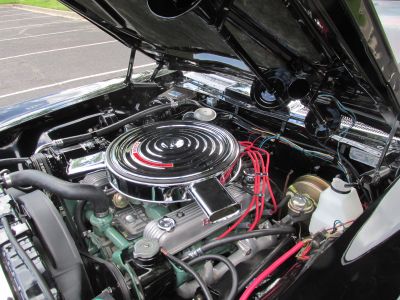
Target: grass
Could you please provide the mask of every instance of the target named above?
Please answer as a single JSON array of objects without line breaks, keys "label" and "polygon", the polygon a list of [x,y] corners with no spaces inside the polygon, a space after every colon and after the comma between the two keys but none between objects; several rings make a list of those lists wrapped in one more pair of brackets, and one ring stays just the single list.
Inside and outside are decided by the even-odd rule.
[{"label": "grass", "polygon": [[0,0],[0,4],[22,4],[35,6],[60,10],[68,10],[68,8],[56,0]]}]

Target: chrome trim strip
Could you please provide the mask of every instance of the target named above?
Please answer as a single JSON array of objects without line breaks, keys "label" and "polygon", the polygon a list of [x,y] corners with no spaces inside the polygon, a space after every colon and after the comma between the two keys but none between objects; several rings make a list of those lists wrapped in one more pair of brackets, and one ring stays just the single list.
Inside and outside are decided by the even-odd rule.
[{"label": "chrome trim strip", "polygon": [[[29,106],[30,112],[22,113],[18,116],[4,121],[0,123],[0,132],[34,119],[58,110],[83,102],[87,101],[103,94],[116,91],[126,87],[123,77],[109,80],[88,85],[59,92],[59,93],[36,99],[29,101]],[[0,118],[7,113],[7,111],[11,110],[18,106],[18,104],[12,106],[1,108]]]}]

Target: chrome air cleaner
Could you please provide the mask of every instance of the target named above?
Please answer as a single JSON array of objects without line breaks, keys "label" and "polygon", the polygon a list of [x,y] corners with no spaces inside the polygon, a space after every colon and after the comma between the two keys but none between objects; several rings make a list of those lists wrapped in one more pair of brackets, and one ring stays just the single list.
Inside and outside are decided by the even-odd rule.
[{"label": "chrome air cleaner", "polygon": [[[133,199],[141,201],[163,203],[181,202],[193,200],[197,201],[209,217],[213,215],[215,210],[219,210],[221,205],[225,201],[216,199],[205,205],[199,202],[210,200],[203,198],[207,190],[217,192],[218,196],[223,198],[222,194],[227,194],[216,178],[225,171],[238,159],[239,151],[238,143],[230,133],[224,129],[209,123],[194,121],[165,121],[167,122],[153,123],[139,127],[120,136],[111,143],[106,152],[106,165],[111,185],[119,192]],[[237,203],[224,203],[223,207],[232,205],[237,209]]]}]

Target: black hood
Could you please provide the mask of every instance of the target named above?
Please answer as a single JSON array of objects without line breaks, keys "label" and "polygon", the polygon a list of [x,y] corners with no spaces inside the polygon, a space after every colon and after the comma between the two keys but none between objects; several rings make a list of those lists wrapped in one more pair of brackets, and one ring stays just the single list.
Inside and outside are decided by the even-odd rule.
[{"label": "black hood", "polygon": [[317,91],[333,91],[340,101],[365,121],[371,124],[391,127],[399,109],[400,97],[399,87],[400,77],[394,57],[386,39],[374,9],[370,1],[356,0],[340,1],[276,0],[91,0],[63,0],[62,2],[128,46],[141,51],[172,69],[193,70],[230,74],[260,81],[263,87],[274,89],[266,78],[273,70],[283,70],[295,78],[305,78],[311,85],[308,103],[311,107],[316,101]]}]

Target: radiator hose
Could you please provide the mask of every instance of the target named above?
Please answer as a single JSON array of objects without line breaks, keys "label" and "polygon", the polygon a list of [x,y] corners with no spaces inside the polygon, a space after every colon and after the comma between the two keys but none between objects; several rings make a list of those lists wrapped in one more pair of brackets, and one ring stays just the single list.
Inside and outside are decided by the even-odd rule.
[{"label": "radiator hose", "polygon": [[94,214],[95,212],[96,217],[103,217],[109,214],[109,202],[105,193],[100,189],[94,186],[85,184],[75,183],[68,182],[43,172],[35,170],[23,170],[3,175],[3,183],[8,187],[13,187],[17,188],[21,186],[33,186],[48,191],[61,197],[67,200],[86,200],[92,203]]}]

